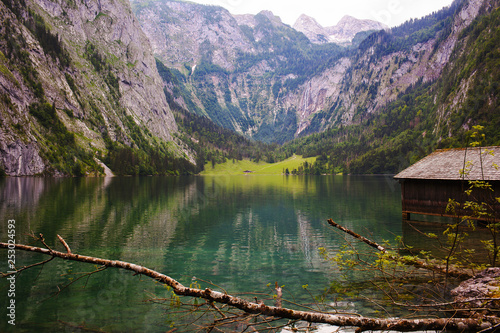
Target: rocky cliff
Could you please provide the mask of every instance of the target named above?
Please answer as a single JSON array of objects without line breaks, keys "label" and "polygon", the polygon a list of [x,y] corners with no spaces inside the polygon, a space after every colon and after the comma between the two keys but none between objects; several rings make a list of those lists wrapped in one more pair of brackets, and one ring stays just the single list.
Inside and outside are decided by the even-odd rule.
[{"label": "rocky cliff", "polygon": [[[0,2],[1,30],[4,37],[0,43],[1,57],[0,85],[2,126],[0,130],[0,162],[8,175],[71,174],[73,169],[86,173],[102,173],[101,169],[93,157],[102,158],[111,145],[137,147],[147,141],[151,145],[172,142],[177,126],[166,100],[149,41],[142,31],[127,2],[116,0],[89,0],[76,2],[60,0],[9,1]],[[63,150],[71,150],[74,156],[61,157]],[[65,145],[56,142],[62,137]]]},{"label": "rocky cliff", "polygon": [[[449,63],[450,56],[456,46],[459,34],[476,18],[484,0],[471,0],[462,2],[455,2],[455,6],[449,9],[449,19],[446,28],[440,29],[424,38],[419,35],[415,36],[404,34],[397,38],[398,31],[394,29],[392,34],[385,31],[372,35],[372,39],[364,44],[353,59],[354,64],[344,78],[341,89],[344,93],[337,97],[333,96],[335,105],[342,105],[336,109],[327,123],[331,124],[350,123],[370,114],[381,112],[388,103],[397,99],[399,95],[418,82],[432,82],[440,77],[444,69]],[[414,42],[409,45],[400,44],[402,40],[414,38]],[[437,29],[435,24],[425,29]],[[390,50],[396,45],[400,45],[398,50]]]},{"label": "rocky cliff", "polygon": [[237,52],[252,52],[252,45],[238,26],[237,22],[229,12],[221,8],[174,1],[159,1],[146,4],[139,2],[133,2],[135,12],[151,42],[154,54],[164,61],[166,65],[175,67],[181,64],[189,64],[193,66],[199,62],[203,57],[209,58],[212,63],[230,70],[234,69]]}]

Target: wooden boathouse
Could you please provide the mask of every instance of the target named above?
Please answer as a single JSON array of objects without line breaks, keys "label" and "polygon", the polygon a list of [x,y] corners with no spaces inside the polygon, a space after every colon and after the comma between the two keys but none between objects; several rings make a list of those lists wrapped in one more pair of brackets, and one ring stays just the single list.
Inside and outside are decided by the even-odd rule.
[{"label": "wooden boathouse", "polygon": [[[500,146],[494,147],[483,147],[456,149],[446,149],[438,150],[397,174],[394,178],[400,182],[401,186],[403,220],[410,220],[410,214],[433,215],[437,216],[456,217],[456,215],[445,210],[450,198],[460,203],[474,200],[488,203],[493,209],[496,221],[500,221],[500,203],[494,199],[500,197]],[[469,180],[483,180],[489,183],[493,190],[475,190],[470,197],[464,193],[470,187]],[[458,215],[468,214],[464,211],[458,211]]]}]

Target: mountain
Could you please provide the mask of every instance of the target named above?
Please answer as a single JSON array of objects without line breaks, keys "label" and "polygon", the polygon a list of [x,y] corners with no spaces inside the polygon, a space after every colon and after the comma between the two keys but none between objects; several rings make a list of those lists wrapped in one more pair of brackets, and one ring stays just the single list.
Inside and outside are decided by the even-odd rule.
[{"label": "mountain", "polygon": [[[331,127],[354,124],[365,118],[380,113],[403,92],[418,82],[429,82],[438,79],[448,62],[461,32],[475,19],[484,3],[491,2],[481,0],[455,1],[451,6],[418,20],[413,20],[393,29],[379,31],[367,36],[357,47],[346,48],[333,43],[315,44],[298,31],[284,24],[270,12],[236,17],[221,7],[199,5],[187,2],[162,0],[155,2],[137,2],[132,5],[145,33],[153,42],[153,51],[166,65],[174,70],[181,83],[177,97],[191,111],[208,117],[218,124],[257,140],[282,143],[304,135],[323,131]],[[359,28],[347,28],[355,19],[346,17],[336,26],[329,29],[328,36],[335,31],[344,31],[351,36]],[[320,28],[319,24],[303,16],[304,26],[310,26],[310,32]],[[181,48],[182,57],[173,51]]]},{"label": "mountain", "polygon": [[[318,133],[293,140],[280,148],[284,151],[290,151],[307,156],[320,156],[315,164],[302,171],[317,174],[336,172],[363,173],[396,173],[438,148],[467,147],[473,140],[484,146],[500,144],[500,121],[499,76],[498,65],[500,58],[500,1],[469,1],[454,3],[451,7],[418,20],[410,21],[388,33],[382,32],[370,36],[360,47],[354,60],[364,62],[366,66],[357,66],[346,83],[345,90],[353,83],[366,77],[365,88],[354,85],[351,101],[340,96],[335,102],[335,107],[322,114],[317,114],[311,123],[323,121],[328,126]],[[365,92],[374,94],[362,108],[351,108],[351,113],[342,112],[345,103],[354,102]],[[397,89],[393,98],[387,98],[389,91],[381,88],[388,85],[386,79],[391,83],[408,84],[405,89]],[[481,136],[472,139],[471,134],[479,130]],[[388,72],[394,75],[385,78]]]},{"label": "mountain", "polygon": [[[109,0],[91,0],[77,3],[64,0],[1,0],[0,7],[0,168],[7,175],[87,175],[111,172],[118,174],[166,174],[195,173],[201,170],[205,162],[219,163],[228,158],[281,159],[296,153],[321,157],[315,172],[331,171],[380,173],[397,171],[437,147],[457,146],[466,141],[468,131],[475,125],[483,125],[488,144],[500,144],[498,108],[499,10],[499,0],[457,0],[449,7],[394,28],[357,33],[350,47],[331,43],[315,44],[303,33],[285,24],[271,12],[264,11],[256,15],[232,15],[221,7],[167,0],[128,3]],[[349,30],[341,23],[337,30]],[[266,145],[255,140],[274,144]]]},{"label": "mountain", "polygon": [[192,3],[166,0],[154,2],[133,2],[132,7],[145,33],[152,42],[154,54],[168,67],[172,69],[181,85],[176,96],[182,105],[191,111],[208,117],[218,124],[254,139],[270,142],[282,142],[292,139],[298,130],[296,106],[300,101],[289,99],[289,93],[327,63],[335,61],[345,49],[335,44],[314,45],[301,33],[286,25],[269,11],[264,11],[256,15],[232,15],[221,7],[200,5]]},{"label": "mountain", "polygon": [[311,42],[319,44],[326,43],[334,43],[342,45],[350,45],[357,34],[364,32],[371,32],[388,29],[387,25],[371,20],[362,20],[346,15],[339,21],[337,25],[329,27],[322,27],[315,19],[304,14],[302,14],[293,25],[294,29],[305,34]]},{"label": "mountain", "polygon": [[311,42],[319,44],[326,43],[330,42],[329,34],[324,27],[323,27],[313,18],[304,14],[302,14],[296,21],[293,26],[294,29],[303,33]]},{"label": "mountain", "polygon": [[103,1],[90,1],[82,2],[38,0],[34,1],[3,0],[0,4],[2,40],[0,44],[0,105],[2,124],[0,131],[0,160],[6,175],[25,175],[48,174],[57,175],[103,173],[103,162],[106,157],[111,165],[112,154],[104,155],[112,151],[118,153],[123,148],[136,148],[155,147],[164,151],[165,155],[178,156],[185,154],[182,147],[175,142],[177,126],[165,97],[149,41],[142,31],[127,2]]},{"label": "mountain", "polygon": [[[475,60],[463,61],[457,65],[457,54],[462,54],[465,41],[477,41],[468,32],[474,22],[495,13],[498,8],[498,0],[457,0],[447,7],[419,19],[413,19],[397,27],[366,34],[352,46],[345,47],[332,43],[316,44],[269,12],[256,15],[232,16],[223,8],[210,6],[211,21],[202,23],[218,36],[218,40],[201,39],[199,50],[209,50],[204,56],[186,63],[179,63],[173,54],[162,54],[180,82],[176,97],[188,110],[205,115],[217,123],[257,140],[282,143],[289,142],[281,152],[286,155],[291,151],[318,156],[327,151],[339,157],[330,164],[342,165],[339,169],[364,173],[395,172],[439,146],[458,145],[458,140],[473,124],[484,123],[484,119],[495,119],[493,108],[484,111],[481,121],[471,109],[466,116],[462,111],[470,92],[470,85],[461,74],[460,96],[446,96],[447,92],[456,93],[458,81],[449,77],[453,67],[472,74],[479,63]],[[158,13],[163,6],[176,11],[176,16],[208,9],[183,2],[162,1],[133,8],[141,22],[151,22],[153,18],[150,13]],[[230,52],[221,41],[229,38],[222,28],[227,24],[238,30]],[[161,29],[167,43],[172,35],[172,29],[157,21],[156,32]],[[189,30],[190,21],[176,21],[176,30]],[[236,55],[236,62],[223,62],[215,55]],[[494,30],[486,37],[488,45],[497,45]],[[321,28],[314,20],[309,20],[311,31]],[[368,165],[380,152],[379,161],[374,168]],[[323,143],[318,146],[309,146],[310,139]],[[493,95],[482,100],[497,101]],[[488,57],[497,57],[491,48]],[[356,148],[346,148],[352,140]],[[329,138],[331,142],[325,143],[320,137]],[[149,30],[144,28],[146,35],[151,36]],[[391,161],[390,154],[398,157]]]}]

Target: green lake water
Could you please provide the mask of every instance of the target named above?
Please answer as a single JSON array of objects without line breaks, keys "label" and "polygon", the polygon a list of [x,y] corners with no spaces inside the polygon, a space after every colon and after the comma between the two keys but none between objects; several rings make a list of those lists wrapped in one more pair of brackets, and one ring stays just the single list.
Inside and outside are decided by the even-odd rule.
[{"label": "green lake water", "polygon": [[[32,242],[27,235],[31,232],[43,234],[47,244],[59,250],[64,250],[57,238],[58,233],[66,240],[74,253],[126,261],[143,265],[168,275],[186,285],[195,280],[204,288],[208,280],[230,293],[241,295],[248,292],[269,292],[268,284],[285,285],[285,297],[301,302],[311,302],[310,294],[301,287],[307,284],[310,293],[317,295],[339,278],[340,273],[320,256],[318,248],[323,247],[333,252],[345,244],[345,236],[327,225],[329,218],[376,241],[391,240],[402,233],[400,185],[388,176],[265,176],[244,175],[238,176],[151,177],[50,179],[40,178],[11,178],[0,180],[0,233],[2,241],[7,242],[8,220],[15,220],[16,243]],[[150,279],[115,269],[109,269],[81,280],[57,293],[58,289],[77,277],[76,273],[94,270],[92,265],[55,259],[43,267],[25,271],[16,278],[15,297],[7,297],[9,286],[5,278],[0,280],[1,332],[84,332],[77,327],[106,332],[164,332],[171,329],[172,322],[180,320],[163,307],[146,300],[169,297],[169,290]],[[16,266],[22,266],[42,260],[44,256],[18,251],[16,255]],[[15,328],[7,323],[7,309],[10,299],[15,299]],[[1,250],[0,271],[7,271],[7,251]]]}]

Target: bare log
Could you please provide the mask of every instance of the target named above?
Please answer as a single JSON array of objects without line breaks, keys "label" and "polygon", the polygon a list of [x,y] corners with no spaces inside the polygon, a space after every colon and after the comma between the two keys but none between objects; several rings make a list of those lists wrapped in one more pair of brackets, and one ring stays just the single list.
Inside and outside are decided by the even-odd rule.
[{"label": "bare log", "polygon": [[[39,253],[68,260],[76,261],[123,269],[149,277],[159,282],[170,286],[177,295],[203,298],[209,301],[228,305],[250,314],[256,314],[286,319],[298,320],[315,323],[323,323],[343,327],[358,327],[357,331],[378,330],[395,330],[399,331],[434,330],[461,331],[467,330],[472,331],[488,330],[500,324],[500,319],[496,317],[470,318],[413,319],[382,319],[308,311],[302,311],[286,308],[266,305],[262,303],[251,302],[241,298],[206,288],[207,289],[190,288],[183,285],[171,277],[140,265],[116,260],[111,260],[76,254],[69,251],[62,252],[50,249],[20,244],[16,244],[15,249]],[[0,248],[8,248],[9,244],[0,242]]]},{"label": "bare log", "polygon": [[406,265],[439,273],[443,275],[447,275],[461,279],[468,279],[474,276],[473,270],[462,268],[448,267],[431,261],[426,261],[420,260],[415,257],[408,257],[392,255],[382,246],[338,224],[329,218],[328,223],[332,226],[362,241],[370,246],[387,255],[387,258],[393,261],[402,263]]}]

